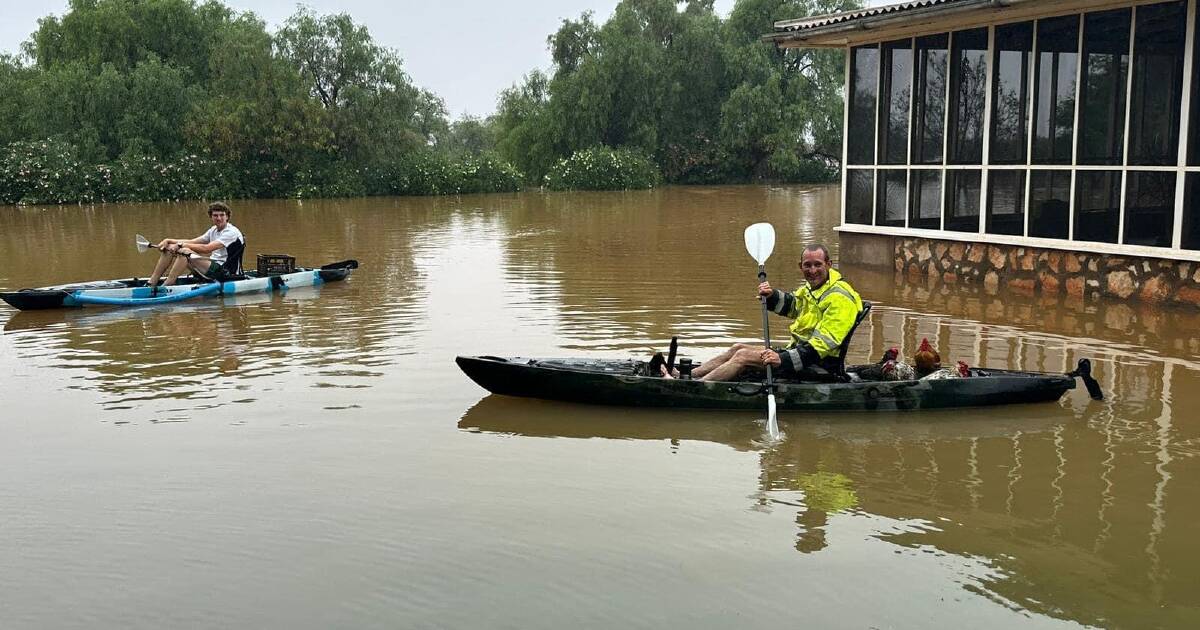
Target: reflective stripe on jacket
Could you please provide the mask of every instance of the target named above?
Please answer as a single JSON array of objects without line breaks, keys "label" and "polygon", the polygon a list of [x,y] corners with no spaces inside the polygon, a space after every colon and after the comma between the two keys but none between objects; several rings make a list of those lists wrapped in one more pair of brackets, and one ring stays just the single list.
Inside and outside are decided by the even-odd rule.
[{"label": "reflective stripe on jacket", "polygon": [[767,300],[768,308],[778,314],[795,320],[790,328],[791,338],[788,348],[793,348],[803,343],[812,347],[822,359],[837,355],[842,342],[853,326],[857,317],[863,306],[861,298],[837,270],[831,268],[829,278],[821,287],[811,291],[806,283],[793,293],[785,293],[777,288]]}]

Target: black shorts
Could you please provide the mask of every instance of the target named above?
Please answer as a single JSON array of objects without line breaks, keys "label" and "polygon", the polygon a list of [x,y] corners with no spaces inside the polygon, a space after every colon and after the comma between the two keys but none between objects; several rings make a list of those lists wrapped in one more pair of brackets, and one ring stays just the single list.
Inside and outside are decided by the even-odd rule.
[{"label": "black shorts", "polygon": [[211,262],[209,268],[202,274],[207,278],[214,281],[223,282],[227,280],[231,277],[222,264],[217,262]]},{"label": "black shorts", "polygon": [[[796,378],[799,372],[793,364],[791,357],[788,353],[786,348],[781,347],[771,348],[780,355],[781,361],[781,366],[772,367],[772,376],[776,378]],[[756,380],[765,378],[765,367],[757,366],[751,366],[742,369],[738,377],[743,380]]]},{"label": "black shorts", "polygon": [[772,349],[781,356],[781,365],[773,368],[774,376],[783,377],[792,377],[796,376],[798,372],[797,368],[793,364],[792,358],[789,354],[786,348],[778,347]]}]

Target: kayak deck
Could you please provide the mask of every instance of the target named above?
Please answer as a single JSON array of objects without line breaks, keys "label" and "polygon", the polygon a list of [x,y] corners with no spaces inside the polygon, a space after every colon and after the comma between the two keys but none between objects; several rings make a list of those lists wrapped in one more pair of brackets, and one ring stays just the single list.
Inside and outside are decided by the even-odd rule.
[{"label": "kayak deck", "polygon": [[[503,358],[490,356],[458,356],[455,362],[475,383],[496,394],[605,405],[715,409],[762,409],[766,390],[761,381],[714,382],[645,376],[645,362],[636,360]],[[970,378],[812,383],[802,382],[776,382],[774,391],[779,409],[823,411],[844,410],[903,410],[965,407],[1055,401],[1075,385],[1075,379],[1064,374],[974,369]],[[848,373],[866,366],[849,366]]]},{"label": "kayak deck", "polygon": [[260,276],[255,270],[222,282],[213,282],[195,275],[181,276],[172,287],[159,286],[157,291],[152,291],[146,279],[136,278],[80,282],[0,293],[0,298],[19,310],[36,310],[94,305],[103,306],[140,306],[172,303],[217,294],[223,295],[284,290],[290,288],[343,280],[359,265],[356,260],[348,260],[316,268],[298,268],[292,273]]}]

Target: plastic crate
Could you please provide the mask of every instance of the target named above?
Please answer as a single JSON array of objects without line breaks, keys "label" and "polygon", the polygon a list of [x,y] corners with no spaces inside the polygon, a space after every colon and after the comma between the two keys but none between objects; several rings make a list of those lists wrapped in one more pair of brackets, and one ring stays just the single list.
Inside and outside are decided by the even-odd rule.
[{"label": "plastic crate", "polygon": [[260,277],[272,275],[279,275],[295,272],[295,258],[287,255],[265,254],[257,254],[257,270]]}]

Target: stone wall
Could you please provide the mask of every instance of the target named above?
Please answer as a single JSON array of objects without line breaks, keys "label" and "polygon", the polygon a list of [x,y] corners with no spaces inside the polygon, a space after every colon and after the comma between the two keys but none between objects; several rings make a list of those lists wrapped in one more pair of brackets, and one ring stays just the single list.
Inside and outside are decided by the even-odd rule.
[{"label": "stone wall", "polygon": [[843,258],[849,262],[872,265],[882,262],[878,258],[858,260],[854,253],[862,248],[853,244],[862,240],[870,244],[869,250],[877,251],[883,238],[892,241],[894,271],[912,278],[935,278],[946,283],[975,283],[992,294],[1002,287],[1010,291],[1027,294],[1061,295],[1071,298],[1091,300],[1106,298],[1141,301],[1152,304],[1174,304],[1200,309],[1200,263],[1017,246],[908,237],[869,235],[844,232],[840,234]]}]

